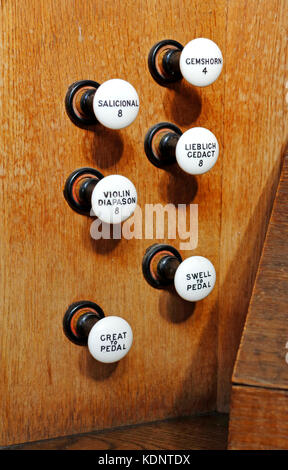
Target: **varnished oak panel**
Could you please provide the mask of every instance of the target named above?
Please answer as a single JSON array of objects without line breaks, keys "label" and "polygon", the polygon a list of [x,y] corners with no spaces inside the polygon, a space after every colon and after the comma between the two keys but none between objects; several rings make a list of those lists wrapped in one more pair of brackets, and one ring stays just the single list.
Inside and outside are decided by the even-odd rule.
[{"label": "varnished oak panel", "polygon": [[[280,164],[280,158],[287,131],[287,105],[285,101],[286,28],[287,4],[285,0],[240,1],[236,0],[133,1],[71,0],[1,0],[1,88],[1,168],[1,246],[0,261],[1,341],[2,379],[0,389],[2,400],[0,444],[4,445],[206,411],[227,408],[232,370],[263,241]],[[142,280],[141,261],[145,248],[157,240],[92,241],[89,232],[91,220],[73,213],[64,200],[62,191],[66,176],[77,167],[95,166],[105,174],[117,173],[127,175],[137,186],[142,211],[145,203],[199,203],[199,242],[196,250],[182,252],[183,258],[195,253],[209,257],[215,266],[219,280],[211,296],[193,307],[167,292],[156,292]],[[131,81],[140,95],[141,109],[135,124],[122,131],[112,132],[102,128],[93,133],[75,128],[65,114],[63,103],[68,84],[87,77],[101,82],[116,76]],[[61,325],[63,315],[70,302],[88,298],[99,303],[107,315],[123,315],[133,326],[135,337],[134,346],[128,356],[116,366],[104,366],[93,361],[85,350],[70,344],[63,335]],[[210,37],[222,48],[225,63],[221,77],[211,87],[196,89],[182,82],[170,88],[161,88],[152,80],[147,67],[147,54],[155,41],[170,37],[184,44],[196,36]],[[167,120],[176,123],[183,131],[194,125],[207,127],[216,134],[220,144],[220,156],[212,172],[193,179],[175,169],[161,171],[153,167],[144,155],[143,142],[146,131],[154,123]],[[169,242],[179,248],[179,240]]]},{"label": "varnished oak panel", "polygon": [[246,322],[233,376],[233,383],[263,386],[271,388],[288,389],[288,363],[287,359],[288,345],[287,304],[288,298],[287,294],[288,282],[288,248],[287,244],[288,228],[288,208],[287,204],[288,190],[288,157],[286,157],[284,163],[280,181],[260,264]]},{"label": "varnished oak panel", "polygon": [[222,191],[220,255],[219,309],[218,328],[218,409],[223,411],[228,409],[232,372],[250,299],[280,173],[280,164],[287,141],[288,130],[287,109],[287,32],[288,2],[284,0],[227,0],[227,6],[225,71],[224,150],[222,161]]},{"label": "varnished oak panel", "polygon": [[69,436],[56,439],[9,447],[9,449],[22,450],[224,450],[227,446],[227,440],[228,422],[227,415],[216,414],[212,415],[205,415],[193,417],[179,418],[161,422],[151,423],[117,429],[74,436]]},{"label": "varnished oak panel", "polygon": [[287,237],[288,233],[288,211],[287,206],[288,184],[288,157],[285,157],[277,193],[253,292],[233,375],[233,386],[229,432],[229,445],[231,449],[288,449],[288,427],[287,423],[288,385],[288,357],[287,353],[288,343],[287,311],[288,259]]},{"label": "varnished oak panel", "polygon": [[274,390],[261,388],[242,386],[233,386],[231,400],[231,411],[229,425],[228,449],[233,450],[288,450],[288,392],[283,390]]},{"label": "varnished oak panel", "polygon": [[[185,44],[191,37],[207,35],[225,49],[225,1],[183,1],[179,2],[139,1],[117,1],[15,0],[1,3],[1,205],[1,332],[2,376],[1,384],[2,408],[0,444],[4,445],[94,430],[216,409],[218,285],[206,300],[193,307],[168,292],[154,290],[143,280],[141,266],[144,250],[155,240],[92,241],[89,231],[92,221],[73,212],[65,202],[62,192],[66,177],[75,169],[82,166],[94,166],[106,175],[114,173],[124,174],[133,181],[138,190],[140,207],[144,209],[145,203],[201,203],[199,218],[201,236],[195,253],[208,256],[219,272],[218,254],[221,200],[221,157],[212,172],[196,180],[174,169],[168,172],[153,167],[144,154],[143,145],[145,133],[152,124],[167,120],[177,123],[184,131],[195,123],[210,128],[223,142],[223,115],[224,75],[212,86],[200,92],[182,83],[170,89],[162,88],[153,81],[148,71],[147,58],[151,46],[161,38],[172,37]],[[64,100],[67,87],[76,80],[87,78],[101,82],[114,77],[126,79],[134,85],[140,96],[141,110],[135,123],[124,131],[114,132],[101,128],[93,133],[76,128],[65,115]],[[117,364],[109,366],[94,362],[86,349],[73,345],[62,334],[62,319],[68,304],[81,299],[97,301],[107,315],[121,315],[130,322],[134,332],[134,344],[128,356]],[[170,240],[178,248],[179,240]],[[191,255],[191,251],[185,251],[183,257]]]}]

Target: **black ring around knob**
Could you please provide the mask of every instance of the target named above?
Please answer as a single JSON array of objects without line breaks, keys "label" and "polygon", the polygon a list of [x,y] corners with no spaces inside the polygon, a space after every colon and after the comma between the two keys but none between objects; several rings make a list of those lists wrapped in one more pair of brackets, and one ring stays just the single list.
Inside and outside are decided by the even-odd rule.
[{"label": "black ring around knob", "polygon": [[[70,85],[66,94],[65,99],[65,107],[67,114],[72,122],[80,128],[89,129],[99,123],[94,113],[90,110],[88,108],[85,97],[85,92],[87,92],[87,98],[90,97],[92,92],[95,94],[95,92],[100,85],[99,83],[91,80],[82,80],[74,83]],[[77,108],[76,103],[76,99],[79,93],[79,102],[82,112]]]},{"label": "black ring around knob", "polygon": [[[179,68],[179,64],[177,63],[173,65],[173,61],[171,60],[173,55],[173,51],[177,51],[181,52],[183,50],[183,46],[179,42],[170,39],[166,39],[158,42],[152,47],[149,53],[148,58],[148,64],[149,70],[152,76],[157,83],[163,86],[166,86],[170,84],[180,80],[182,77],[182,75]],[[170,58],[170,64],[168,63]]]},{"label": "black ring around knob", "polygon": [[84,316],[88,319],[90,317],[95,316],[95,322],[105,317],[104,313],[100,306],[93,302],[85,300],[74,303],[70,305],[65,313],[63,320],[63,330],[66,336],[69,340],[75,344],[86,346],[88,338],[86,334],[82,336],[80,330],[77,331],[77,322],[80,323]]},{"label": "black ring around knob", "polygon": [[142,271],[145,279],[151,286],[155,288],[162,289],[172,284],[173,284],[173,279],[166,279],[159,276],[159,271],[153,271],[152,266],[153,261],[157,255],[159,257],[159,261],[164,257],[170,256],[175,257],[179,260],[180,264],[182,262],[182,258],[180,254],[176,248],[167,244],[154,244],[148,248],[145,253],[142,262]]},{"label": "black ring around knob", "polygon": [[156,142],[158,136],[162,136],[162,139],[167,134],[171,133],[176,135],[179,139],[183,132],[174,124],[167,122],[161,122],[151,127],[147,132],[145,136],[144,143],[144,148],[146,155],[150,161],[153,165],[159,168],[164,168],[176,162],[176,157],[174,151],[173,153],[169,152],[165,155],[165,149],[162,148],[162,152]]},{"label": "black ring around knob", "polygon": [[90,215],[91,209],[91,202],[84,199],[81,200],[78,196],[81,184],[85,184],[86,181],[92,178],[98,181],[102,179],[104,175],[94,168],[85,167],[76,170],[70,174],[65,183],[63,194],[67,202],[72,209],[78,213],[84,215]]}]

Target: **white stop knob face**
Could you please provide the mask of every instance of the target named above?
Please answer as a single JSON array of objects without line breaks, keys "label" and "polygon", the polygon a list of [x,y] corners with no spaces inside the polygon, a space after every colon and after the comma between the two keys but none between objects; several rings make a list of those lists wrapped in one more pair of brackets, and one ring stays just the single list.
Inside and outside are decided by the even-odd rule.
[{"label": "white stop knob face", "polygon": [[208,129],[201,127],[196,127],[190,129],[184,133],[182,135],[178,141],[176,147],[176,159],[182,170],[191,175],[196,175],[205,173],[211,169],[215,164],[218,158],[219,152],[219,144],[214,134]]},{"label": "white stop knob face", "polygon": [[175,288],[180,297],[188,301],[195,302],[203,299],[210,294],[214,287],[216,280],[216,274],[214,266],[207,258],[199,256],[195,256],[188,258],[181,263],[177,269],[175,274],[174,281]]},{"label": "white stop knob face", "polygon": [[121,175],[110,175],[100,180],[95,187],[92,193],[91,202],[93,213],[102,221],[109,224],[118,224],[129,218],[134,213],[137,203],[137,192],[133,183],[127,178]]},{"label": "white stop knob face", "polygon": [[112,79],[105,82],[96,90],[93,101],[93,107],[97,120],[106,127],[112,129],[119,129],[127,127],[136,119],[139,109],[139,97],[134,87],[129,83],[121,79]]},{"label": "white stop knob face", "polygon": [[219,76],[222,70],[223,64],[223,59],[221,51],[215,42],[206,38],[198,38],[189,42],[183,49],[180,58],[180,69],[183,76],[188,82],[195,86],[204,87],[213,83]]},{"label": "white stop knob face", "polygon": [[109,316],[98,321],[91,329],[88,338],[88,349],[92,356],[97,360],[104,363],[111,363],[116,362],[123,358],[130,350],[133,340],[133,332],[128,322],[122,318],[117,316]]}]

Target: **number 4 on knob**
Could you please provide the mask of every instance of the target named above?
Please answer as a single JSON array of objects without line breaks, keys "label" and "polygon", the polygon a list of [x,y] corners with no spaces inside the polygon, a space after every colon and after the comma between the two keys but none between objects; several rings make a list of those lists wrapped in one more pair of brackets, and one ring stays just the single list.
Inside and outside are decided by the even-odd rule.
[{"label": "number 4 on knob", "polygon": [[197,38],[190,41],[184,48],[179,42],[169,39],[158,42],[150,50],[148,58],[148,66],[151,74],[155,81],[161,85],[166,86],[171,83],[181,80],[182,76],[192,85],[201,87],[205,87],[213,83],[219,76],[222,70],[223,64],[223,59],[221,51],[215,42],[207,38]]}]

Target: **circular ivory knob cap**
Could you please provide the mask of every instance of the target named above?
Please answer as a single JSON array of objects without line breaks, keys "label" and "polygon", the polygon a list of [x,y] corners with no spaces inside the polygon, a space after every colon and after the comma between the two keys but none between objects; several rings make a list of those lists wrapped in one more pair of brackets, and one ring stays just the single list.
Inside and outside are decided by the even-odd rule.
[{"label": "circular ivory knob cap", "polygon": [[110,175],[100,180],[95,187],[92,193],[91,202],[93,213],[102,221],[109,224],[118,224],[126,220],[134,213],[137,203],[137,192],[133,183],[127,178],[121,175]]},{"label": "circular ivory knob cap", "polygon": [[201,300],[208,296],[213,289],[216,281],[216,274],[214,266],[207,258],[200,256],[192,256],[183,261],[176,270],[174,281],[175,288],[180,297],[181,297],[185,300],[193,302]]},{"label": "circular ivory knob cap", "polygon": [[95,93],[93,101],[93,109],[98,121],[106,127],[112,129],[119,129],[127,127],[136,119],[139,109],[139,97],[134,87],[129,83],[121,79],[111,79],[99,86]]},{"label": "circular ivory knob cap", "polygon": [[215,164],[218,158],[219,152],[219,146],[216,136],[209,130],[202,127],[194,127],[185,132],[179,139],[176,146],[176,159],[182,170],[189,174],[196,175],[205,173],[211,169]]},{"label": "circular ivory knob cap", "polygon": [[117,316],[109,316],[98,321],[92,328],[89,333],[88,340],[88,350],[95,359],[103,363],[111,363],[116,362],[123,358],[130,350],[133,340],[133,332],[128,322],[122,318]]},{"label": "circular ivory knob cap", "polygon": [[219,76],[222,70],[223,64],[223,59],[221,51],[215,42],[206,38],[198,38],[189,42],[184,48],[181,53],[179,66],[182,74],[185,79],[194,86],[205,87],[213,83]]}]

